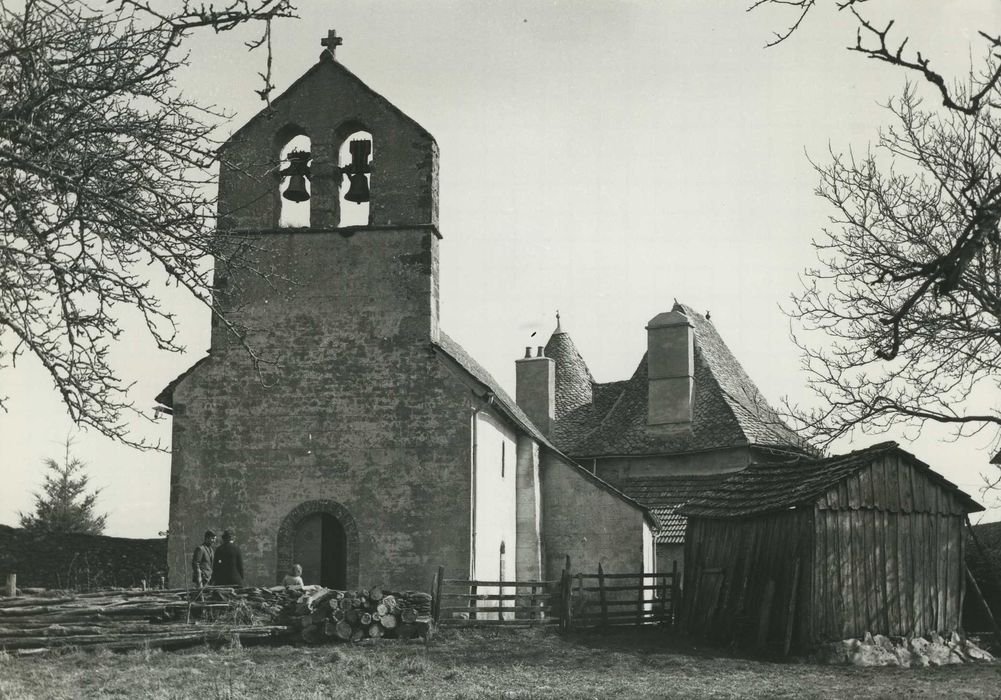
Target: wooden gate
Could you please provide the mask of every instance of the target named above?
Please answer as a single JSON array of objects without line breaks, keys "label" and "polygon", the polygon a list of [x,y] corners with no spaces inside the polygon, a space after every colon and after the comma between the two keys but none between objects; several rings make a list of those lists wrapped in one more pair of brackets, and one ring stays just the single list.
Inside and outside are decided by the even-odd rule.
[{"label": "wooden gate", "polygon": [[577,628],[671,624],[675,623],[680,599],[680,579],[675,565],[673,572],[657,573],[626,573],[606,574],[600,564],[596,574],[577,573],[573,578],[570,596],[570,626]]},{"label": "wooden gate", "polygon": [[502,626],[509,627],[559,625],[561,621],[560,604],[562,586],[560,580],[510,581],[447,579],[443,577],[443,568],[439,568],[433,587],[434,593],[433,615],[438,624],[451,627],[490,626]]}]

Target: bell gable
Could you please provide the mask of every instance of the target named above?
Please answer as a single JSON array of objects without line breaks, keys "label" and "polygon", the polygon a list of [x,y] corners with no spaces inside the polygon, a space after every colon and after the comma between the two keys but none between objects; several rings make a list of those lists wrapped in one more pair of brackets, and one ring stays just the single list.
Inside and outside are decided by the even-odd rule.
[{"label": "bell gable", "polygon": [[[339,63],[325,50],[317,63],[283,93],[230,137],[221,148],[218,213],[220,229],[261,231],[280,227],[283,207],[287,199],[302,198],[304,184],[308,193],[308,225],[316,230],[344,227],[348,207],[367,196],[368,221],[352,222],[370,226],[438,225],[438,147],[428,132]],[[289,144],[295,139],[308,144],[309,160],[304,174],[290,157]],[[282,192],[292,189],[283,199]]]}]

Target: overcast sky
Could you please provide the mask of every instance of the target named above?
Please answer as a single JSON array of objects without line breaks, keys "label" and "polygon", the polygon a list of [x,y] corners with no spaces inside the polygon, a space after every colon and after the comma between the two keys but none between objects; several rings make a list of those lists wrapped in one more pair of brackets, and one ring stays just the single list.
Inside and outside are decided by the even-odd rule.
[{"label": "overcast sky", "polygon": [[[744,12],[746,2],[664,1],[511,2],[302,1],[301,18],[274,27],[275,83],[282,90],[315,62],[328,27],[345,37],[337,59],[436,136],[441,151],[441,327],[514,392],[514,362],[528,345],[544,344],[554,326],[556,309],[598,382],[630,377],[645,349],[645,323],[678,300],[712,314],[713,322],[740,362],[773,404],[785,396],[806,401],[797,355],[781,305],[798,286],[800,272],[814,260],[810,244],[830,213],[813,191],[817,179],[806,156],[823,161],[827,150],[864,149],[889,116],[880,106],[904,87],[903,73],[843,50],[855,40],[851,19],[822,6],[786,44],[766,50],[763,44],[792,18],[780,12]],[[113,536],[154,536],[168,524],[169,454],[133,452],[92,433],[75,433],[45,375],[28,357],[0,377],[10,412],[0,415],[0,523],[13,524],[41,482],[43,458],[61,455],[64,437],[74,435],[74,453],[86,461]],[[868,2],[872,12],[899,9],[898,26],[943,72],[962,76],[979,48],[975,30],[1001,31],[1001,2]],[[191,65],[183,77],[183,89],[234,114],[228,134],[262,107],[254,93],[264,56],[244,53],[242,34],[204,36],[191,44]],[[208,347],[209,317],[187,299],[176,297],[188,351],[184,356],[157,354],[140,334],[114,354],[122,374],[133,380],[136,404],[150,407],[161,388],[200,357]],[[912,444],[901,433],[890,435],[980,500],[981,474],[990,473],[987,435],[947,443],[947,432],[929,429]],[[859,435],[837,446],[845,450],[880,442],[884,436]],[[139,429],[169,445],[169,424]]]}]

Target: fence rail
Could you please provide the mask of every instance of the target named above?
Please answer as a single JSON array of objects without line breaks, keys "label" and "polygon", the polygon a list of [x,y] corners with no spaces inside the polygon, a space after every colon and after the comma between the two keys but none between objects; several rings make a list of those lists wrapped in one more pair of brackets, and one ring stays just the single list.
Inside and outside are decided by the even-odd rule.
[{"label": "fence rail", "polygon": [[440,567],[432,585],[433,595],[432,614],[437,623],[446,626],[520,626],[559,625],[562,629],[674,623],[680,606],[680,579],[675,561],[671,572],[657,573],[622,573],[606,574],[600,564],[597,573],[571,573],[569,556],[560,579],[511,581],[450,579],[444,578],[444,568]]}]

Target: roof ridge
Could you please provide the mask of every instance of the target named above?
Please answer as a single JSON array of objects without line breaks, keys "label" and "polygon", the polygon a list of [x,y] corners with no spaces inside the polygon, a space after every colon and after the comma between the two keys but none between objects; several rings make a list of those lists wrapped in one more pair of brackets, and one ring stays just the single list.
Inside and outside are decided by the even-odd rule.
[{"label": "roof ridge", "polygon": [[801,465],[795,461],[753,463],[744,470],[733,474],[719,483],[715,488],[706,489],[701,495],[685,504],[683,512],[686,516],[731,518],[757,515],[815,502],[823,494],[861,471],[869,468],[886,455],[892,454],[944,490],[952,492],[970,513],[980,511],[984,508],[961,489],[911,453],[903,449],[895,441],[886,441],[844,454],[818,458],[805,457]]}]

